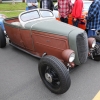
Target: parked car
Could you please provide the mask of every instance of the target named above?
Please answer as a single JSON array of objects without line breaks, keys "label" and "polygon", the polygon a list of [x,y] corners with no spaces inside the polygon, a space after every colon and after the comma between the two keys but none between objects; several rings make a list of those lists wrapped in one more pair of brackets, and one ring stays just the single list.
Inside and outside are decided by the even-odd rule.
[{"label": "parked car", "polygon": [[60,21],[56,20],[56,19],[52,11],[51,10],[43,9],[35,9],[26,11],[20,13],[18,17],[16,17],[8,18],[4,19],[4,24],[6,32],[6,35],[4,35],[4,33],[2,29],[0,27],[0,48],[4,48],[6,45],[6,38],[10,39],[9,40],[9,44],[35,57],[41,58],[39,63],[38,66],[39,73],[42,80],[48,89],[52,92],[56,94],[61,94],[66,92],[69,88],[71,84],[71,81],[69,73],[69,68],[72,68],[76,66],[76,65],[80,65],[84,63],[86,63],[88,57],[88,53],[91,57],[92,53],[93,52],[91,52],[95,46],[96,43],[94,38],[87,38],[87,35],[85,31],[84,30],[68,24],[66,24]]},{"label": "parked car", "polygon": [[[80,22],[78,26],[80,27],[78,28],[81,28],[85,30],[86,29],[85,22],[86,24],[85,18],[86,14],[88,11],[89,7],[93,1],[83,1],[83,9],[82,16],[80,20]],[[60,20],[58,9],[58,3],[55,3],[53,12],[57,20]],[[68,19],[68,23],[72,25],[72,15],[70,14]],[[71,2],[74,4],[74,1]]]}]

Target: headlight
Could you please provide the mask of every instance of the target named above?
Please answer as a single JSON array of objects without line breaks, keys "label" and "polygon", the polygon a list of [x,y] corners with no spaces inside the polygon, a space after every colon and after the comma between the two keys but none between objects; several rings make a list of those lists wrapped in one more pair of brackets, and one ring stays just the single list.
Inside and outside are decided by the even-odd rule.
[{"label": "headlight", "polygon": [[95,38],[88,38],[89,49],[90,48],[94,48],[96,44],[96,42]]},{"label": "headlight", "polygon": [[75,54],[73,50],[69,49],[65,50],[62,52],[62,54],[63,60],[68,62],[69,63],[73,62],[75,58]]},{"label": "headlight", "polygon": [[70,53],[69,62],[73,62],[75,58],[75,53],[72,53],[71,55]]}]

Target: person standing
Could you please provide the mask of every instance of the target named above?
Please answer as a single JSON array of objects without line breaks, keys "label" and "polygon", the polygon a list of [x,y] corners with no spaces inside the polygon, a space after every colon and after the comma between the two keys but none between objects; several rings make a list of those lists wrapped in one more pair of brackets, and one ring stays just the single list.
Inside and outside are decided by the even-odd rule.
[{"label": "person standing", "polygon": [[60,17],[60,20],[63,22],[68,23],[68,18],[69,14],[71,14],[73,6],[73,3],[72,5],[71,0],[58,0],[58,9]]},{"label": "person standing", "polygon": [[72,21],[74,26],[78,27],[78,24],[82,14],[83,6],[83,1],[81,0],[75,0],[72,12],[72,17],[73,17]]},{"label": "person standing", "polygon": [[37,0],[26,0],[27,5],[27,9],[25,10],[29,10],[38,8],[38,4]]},{"label": "person standing", "polygon": [[86,18],[87,22],[86,27],[88,30],[88,37],[89,37],[97,35],[96,32],[96,31],[100,30],[100,0],[93,0],[92,4],[90,5],[88,13]]},{"label": "person standing", "polygon": [[40,0],[40,8],[49,9],[53,11],[54,5],[52,0]]}]

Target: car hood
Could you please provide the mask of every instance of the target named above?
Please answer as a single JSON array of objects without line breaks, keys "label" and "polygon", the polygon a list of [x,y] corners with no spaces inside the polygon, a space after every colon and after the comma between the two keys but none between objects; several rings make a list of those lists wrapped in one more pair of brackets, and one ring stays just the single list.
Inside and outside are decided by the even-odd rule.
[{"label": "car hood", "polygon": [[35,30],[49,33],[53,34],[64,35],[62,36],[67,36],[71,33],[75,31],[78,31],[74,33],[76,33],[76,34],[80,32],[81,31],[85,31],[81,29],[71,25],[64,23],[54,19],[48,19],[50,20],[45,20],[37,21],[27,22],[29,23],[25,24],[25,28],[29,29],[30,30]]}]

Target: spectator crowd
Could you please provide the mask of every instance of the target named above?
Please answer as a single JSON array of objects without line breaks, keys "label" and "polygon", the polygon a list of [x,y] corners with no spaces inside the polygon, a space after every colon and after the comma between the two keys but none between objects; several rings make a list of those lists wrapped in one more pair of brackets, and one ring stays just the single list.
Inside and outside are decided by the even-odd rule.
[{"label": "spectator crowd", "polygon": [[[60,20],[65,23],[68,23],[68,18],[69,14],[72,14],[72,22],[74,26],[78,27],[79,21],[81,17],[82,13],[83,5],[83,0],[75,0],[74,4],[73,5],[71,0],[58,0],[58,11],[60,16]],[[96,32],[99,31],[100,31],[100,0],[91,0],[93,1],[89,8],[88,13],[86,15],[86,29],[88,34],[88,38],[89,37],[96,35]],[[47,9],[49,9],[53,11],[54,5],[52,0],[40,0],[40,8]],[[27,10],[29,10],[33,9],[38,8],[38,1],[36,0],[26,0],[27,6]]]}]

